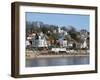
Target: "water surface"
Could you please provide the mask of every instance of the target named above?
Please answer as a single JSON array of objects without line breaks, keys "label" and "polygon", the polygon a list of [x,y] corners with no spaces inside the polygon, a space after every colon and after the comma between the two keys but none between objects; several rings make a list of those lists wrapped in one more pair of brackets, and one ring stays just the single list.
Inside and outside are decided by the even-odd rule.
[{"label": "water surface", "polygon": [[36,67],[49,66],[57,66],[70,65],[78,65],[85,64],[89,64],[89,56],[75,56],[77,57],[73,56],[75,57],[68,57],[64,58],[66,57],[62,58],[64,57],[58,58],[40,58],[30,59],[26,59],[26,67]]}]

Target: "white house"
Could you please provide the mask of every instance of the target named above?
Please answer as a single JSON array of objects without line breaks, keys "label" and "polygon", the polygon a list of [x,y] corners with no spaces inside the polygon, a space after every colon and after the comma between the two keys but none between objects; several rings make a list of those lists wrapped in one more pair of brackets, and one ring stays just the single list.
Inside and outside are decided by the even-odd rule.
[{"label": "white house", "polygon": [[60,26],[59,28],[58,26],[58,32],[60,37],[58,41],[59,41],[60,45],[60,47],[68,47],[68,40],[64,39],[65,36],[68,35],[67,31],[61,30]]},{"label": "white house", "polygon": [[[32,46],[37,47],[48,47],[46,39],[43,33],[38,34],[40,35],[35,35],[37,36],[33,38],[32,41]],[[36,39],[36,37],[37,37],[37,38]]]},{"label": "white house", "polygon": [[60,47],[68,47],[68,42],[65,38],[64,40],[64,37],[61,38],[60,37],[58,41],[60,45]]},{"label": "white house", "polygon": [[63,47],[68,47],[68,41],[67,40],[63,40]]},{"label": "white house", "polygon": [[81,45],[81,48],[88,48],[87,41],[86,37],[84,41]]},{"label": "white house", "polygon": [[33,39],[31,38],[33,37],[30,36],[26,37],[25,46],[27,47],[31,46],[31,42],[29,42]]},{"label": "white house", "polygon": [[27,47],[31,45],[29,41],[27,40],[26,39],[25,46]]}]

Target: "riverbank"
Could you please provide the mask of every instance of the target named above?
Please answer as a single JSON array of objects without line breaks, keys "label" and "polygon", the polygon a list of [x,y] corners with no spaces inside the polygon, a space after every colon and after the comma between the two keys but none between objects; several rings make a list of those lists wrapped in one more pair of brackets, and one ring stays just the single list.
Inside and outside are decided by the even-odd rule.
[{"label": "riverbank", "polygon": [[80,57],[89,56],[89,53],[82,52],[80,53],[81,52],[69,53],[57,53],[53,54],[55,53],[51,54],[49,52],[49,55],[46,51],[44,54],[40,54],[40,52],[43,53],[40,51],[36,52],[30,51],[26,51],[26,59],[30,59],[39,58],[61,58],[74,57]]}]

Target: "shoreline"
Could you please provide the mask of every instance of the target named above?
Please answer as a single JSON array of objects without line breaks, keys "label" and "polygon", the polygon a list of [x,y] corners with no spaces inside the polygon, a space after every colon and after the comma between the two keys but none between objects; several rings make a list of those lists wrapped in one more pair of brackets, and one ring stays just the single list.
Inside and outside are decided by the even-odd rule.
[{"label": "shoreline", "polygon": [[34,59],[47,58],[61,58],[74,57],[82,57],[89,56],[89,54],[82,54],[78,55],[80,54],[76,55],[75,54],[69,55],[71,54],[64,55],[66,54],[62,55],[31,55],[33,54],[26,56],[26,59]]}]

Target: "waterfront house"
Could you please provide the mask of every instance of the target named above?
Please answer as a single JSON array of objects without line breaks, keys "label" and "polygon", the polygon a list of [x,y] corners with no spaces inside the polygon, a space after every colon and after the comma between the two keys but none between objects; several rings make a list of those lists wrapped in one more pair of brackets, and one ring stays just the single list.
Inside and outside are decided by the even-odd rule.
[{"label": "waterfront house", "polygon": [[27,48],[31,45],[29,41],[27,40],[26,39],[25,46]]},{"label": "waterfront house", "polygon": [[82,44],[81,42],[81,48],[88,48],[88,43],[86,37],[83,42]]},{"label": "waterfront house", "polygon": [[46,47],[48,47],[47,42],[47,41],[44,34],[42,32],[37,34],[36,34],[34,38],[32,40],[32,46],[35,47],[39,47],[37,48],[43,47],[41,48]]},{"label": "waterfront house", "polygon": [[26,48],[30,48],[28,47],[32,45],[32,35],[30,33],[26,38],[25,44]]}]

